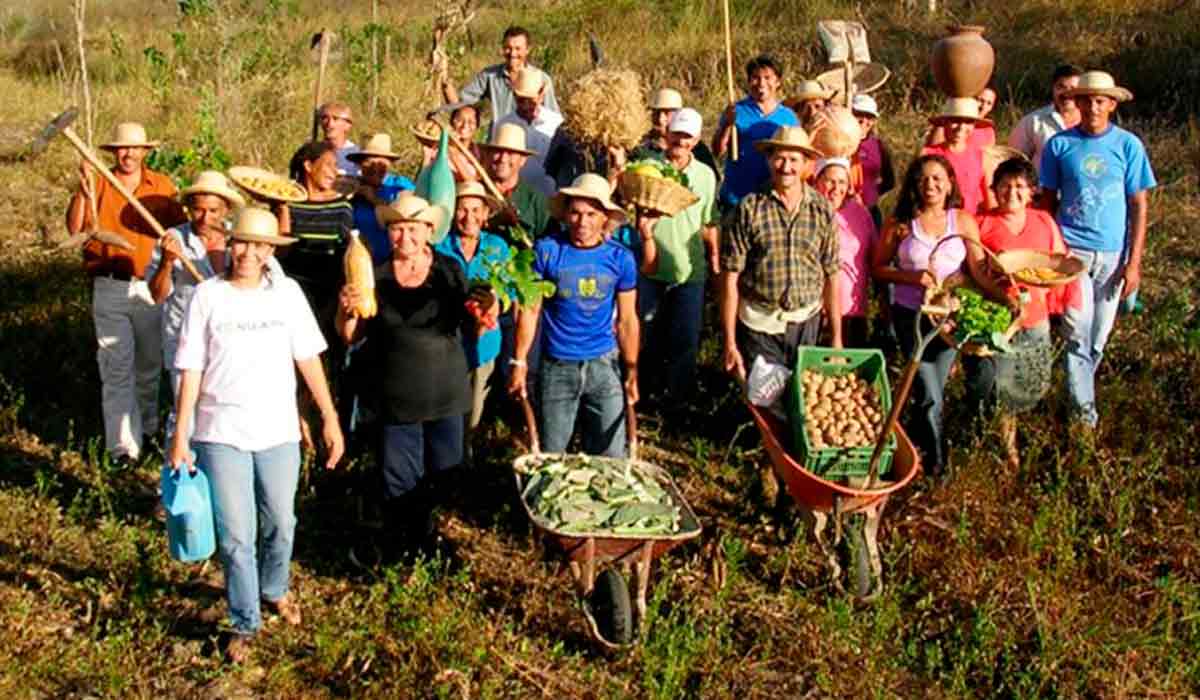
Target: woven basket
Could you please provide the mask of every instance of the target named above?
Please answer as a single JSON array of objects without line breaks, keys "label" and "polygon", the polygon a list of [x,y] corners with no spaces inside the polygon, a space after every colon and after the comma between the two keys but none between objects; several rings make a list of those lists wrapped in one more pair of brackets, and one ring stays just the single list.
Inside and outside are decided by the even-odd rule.
[{"label": "woven basket", "polygon": [[657,212],[669,217],[677,214],[698,201],[699,197],[682,185],[670,179],[652,177],[629,172],[621,173],[619,184],[620,192],[625,201],[646,210]]}]

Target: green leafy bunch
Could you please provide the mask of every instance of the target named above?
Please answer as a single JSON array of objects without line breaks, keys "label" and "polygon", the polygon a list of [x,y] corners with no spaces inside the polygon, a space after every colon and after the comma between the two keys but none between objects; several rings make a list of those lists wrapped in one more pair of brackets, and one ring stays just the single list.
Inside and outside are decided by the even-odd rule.
[{"label": "green leafy bunch", "polygon": [[496,261],[488,261],[484,264],[488,274],[487,283],[495,293],[501,305],[502,311],[507,311],[514,303],[521,308],[528,308],[546,298],[553,296],[556,291],[556,285],[552,282],[544,280],[533,270],[534,253],[533,249],[509,247],[507,258]]},{"label": "green leafy bunch", "polygon": [[987,343],[998,346],[1006,345],[1002,340],[1013,319],[1008,307],[984,298],[979,292],[966,288],[957,288],[954,294],[961,304],[955,316],[955,338],[960,343],[972,341]]},{"label": "green leafy bunch", "polygon": [[643,159],[628,164],[626,167],[626,172],[631,172],[647,167],[653,168],[659,172],[663,178],[672,180],[685,187],[689,187],[689,183],[688,178],[685,173],[667,162],[654,159]]}]

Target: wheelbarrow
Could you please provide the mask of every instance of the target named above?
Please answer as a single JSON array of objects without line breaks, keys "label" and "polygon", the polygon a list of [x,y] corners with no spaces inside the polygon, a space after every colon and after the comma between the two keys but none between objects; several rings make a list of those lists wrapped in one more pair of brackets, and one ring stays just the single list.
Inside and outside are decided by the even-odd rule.
[{"label": "wheelbarrow", "polygon": [[[700,535],[702,529],[699,520],[666,470],[637,458],[638,445],[635,413],[632,406],[625,407],[630,460],[654,474],[680,510],[681,520],[679,532],[667,535],[617,535],[603,532],[585,533],[568,533],[557,530],[532,511],[523,497],[527,470],[534,463],[548,459],[565,458],[573,455],[542,453],[532,409],[527,399],[522,397],[521,401],[530,435],[530,452],[514,461],[513,468],[519,499],[535,530],[567,558],[591,637],[606,649],[620,649],[633,643],[645,621],[646,601],[652,562],[675,547]],[[623,468],[627,460],[588,456],[592,463],[611,462]],[[631,577],[634,589],[631,597],[629,582]]]}]

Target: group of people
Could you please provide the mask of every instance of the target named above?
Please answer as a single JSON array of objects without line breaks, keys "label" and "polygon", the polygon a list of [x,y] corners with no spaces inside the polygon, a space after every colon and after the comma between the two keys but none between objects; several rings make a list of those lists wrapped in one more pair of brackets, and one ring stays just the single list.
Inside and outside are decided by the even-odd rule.
[{"label": "group of people", "polygon": [[[658,158],[684,173],[697,201],[672,217],[642,211],[628,221],[616,184],[627,154],[610,148],[599,172],[581,172],[578,150],[564,132],[551,77],[528,63],[530,33],[514,26],[502,36],[504,62],[485,69],[461,90],[445,90],[451,135],[466,147],[450,158],[458,195],[449,213],[414,193],[413,180],[391,171],[400,156],[389,133],[371,134],[361,147],[350,140],[354,116],[348,104],[330,103],[321,110],[322,139],[301,146],[289,165],[307,200],[264,208],[250,205],[221,172],[203,172],[182,192],[143,164],[154,143],[139,124],[120,124],[109,144],[114,174],[170,231],[162,240],[133,215],[116,191],[86,169],[68,211],[68,229],[113,231],[127,246],[88,242],[83,255],[92,286],[107,451],[116,459],[138,461],[158,428],[157,391],[165,366],[176,398],[168,419],[166,459],[171,466],[203,469],[210,478],[232,625],[231,657],[244,658],[261,623],[260,599],[294,625],[301,613],[288,584],[302,444],[320,444],[327,468],[339,462],[353,433],[364,437],[378,463],[387,525],[382,543],[401,550],[430,540],[432,507],[471,456],[471,433],[484,419],[492,386],[533,403],[544,450],[567,451],[576,432],[583,452],[624,456],[626,415],[645,393],[670,408],[692,400],[709,279],[718,298],[723,368],[744,381],[756,361],[792,367],[801,345],[870,346],[879,328],[893,329],[905,353],[912,353],[926,291],[961,271],[986,294],[1018,311],[1022,335],[1048,339],[1050,313],[1065,314],[1068,390],[1082,431],[1097,425],[1094,378],[1121,296],[1137,289],[1145,236],[1147,190],[1155,184],[1142,143],[1110,120],[1117,104],[1132,97],[1106,73],[1062,67],[1053,74],[1053,103],[1022,118],[1009,142],[1024,153],[986,173],[982,150],[996,141],[988,113],[997,93],[949,100],[931,120],[926,143],[902,177],[896,205],[886,217],[879,199],[896,185],[891,152],[877,134],[880,109],[871,95],[858,94],[849,105],[861,128],[861,143],[852,157],[827,157],[810,139],[832,94],[816,81],[805,81],[791,101],[780,98],[783,70],[769,55],[747,64],[748,95],[721,114],[706,147],[703,116],[676,89],[659,89],[649,102],[652,130],[631,158]],[[1086,263],[1077,293],[1066,301],[1041,289],[1007,286],[988,270],[983,254],[1014,248],[1068,251]],[[924,353],[908,425],[930,472],[947,464],[940,413],[956,348],[937,340]],[[555,285],[551,295],[501,312],[493,272],[523,248],[532,248],[533,273]],[[354,234],[368,247],[374,266],[373,290],[344,279],[342,257]],[[437,156],[437,125],[422,122],[411,130],[429,163]],[[989,369],[975,362],[965,370],[971,390],[982,402],[991,390]],[[488,137],[477,141],[483,99],[491,105]],[[739,152],[717,173],[717,159],[729,155],[735,130]],[[375,314],[360,313],[372,294]]]}]

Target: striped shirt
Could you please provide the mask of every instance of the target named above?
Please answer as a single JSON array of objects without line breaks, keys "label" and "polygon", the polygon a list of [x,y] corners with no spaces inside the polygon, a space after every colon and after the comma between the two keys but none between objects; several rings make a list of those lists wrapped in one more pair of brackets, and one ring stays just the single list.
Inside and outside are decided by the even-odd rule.
[{"label": "striped shirt", "polygon": [[820,302],[825,280],[840,272],[839,239],[833,212],[826,199],[805,184],[803,195],[795,211],[791,213],[774,189],[748,194],[725,219],[721,239],[721,268],[739,274],[739,291],[748,300],[774,308],[791,311]]},{"label": "striped shirt", "polygon": [[285,273],[297,279],[306,292],[313,294],[318,288],[325,292],[340,287],[342,271],[342,255],[348,241],[348,235],[354,224],[353,207],[348,199],[341,198],[330,201],[294,203],[289,205],[291,221],[291,235],[300,240],[280,255]]}]

